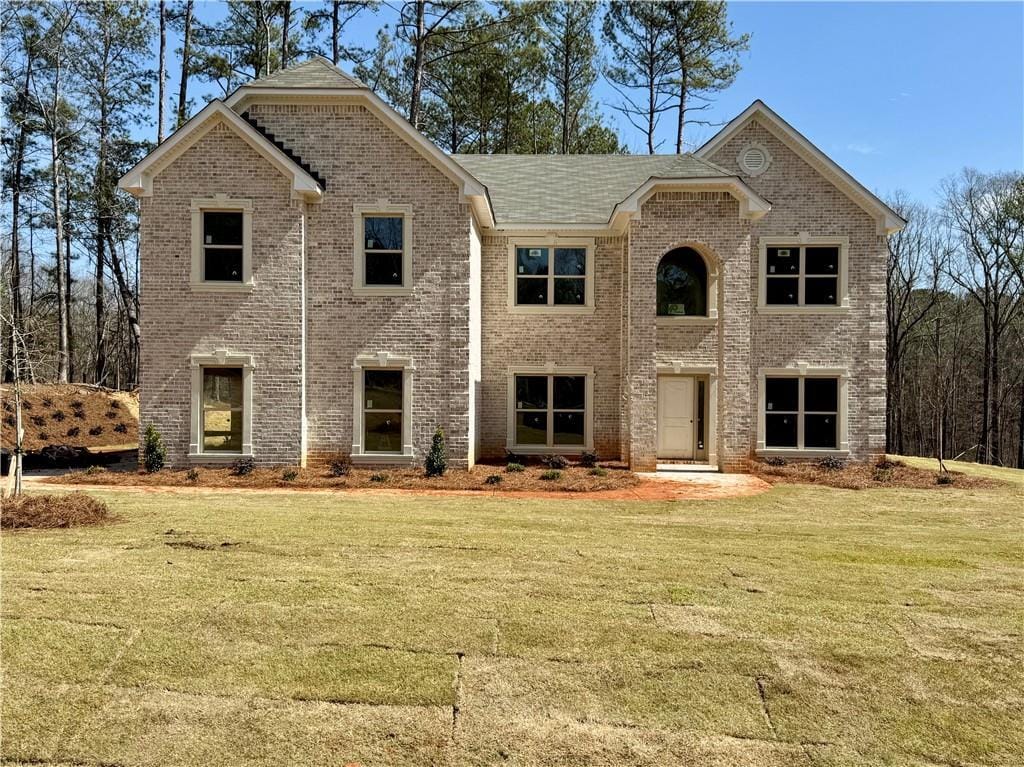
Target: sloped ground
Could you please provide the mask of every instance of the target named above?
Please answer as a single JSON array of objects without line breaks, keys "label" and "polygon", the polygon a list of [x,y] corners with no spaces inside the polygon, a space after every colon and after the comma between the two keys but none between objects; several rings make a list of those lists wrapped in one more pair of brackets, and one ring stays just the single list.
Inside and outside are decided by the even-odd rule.
[{"label": "sloped ground", "polygon": [[[61,445],[94,449],[120,446],[130,450],[138,442],[138,402],[136,394],[82,385],[48,385],[26,385],[22,388],[23,408],[24,447],[26,451],[37,451],[49,446]],[[15,440],[14,396],[10,386],[0,387],[0,400],[2,404],[2,419],[0,427],[0,443],[5,451],[12,450]]]},{"label": "sloped ground", "polygon": [[1024,744],[1019,725],[1024,705],[1022,618],[1024,482],[1020,473],[980,469],[1009,483],[995,489],[840,489],[782,484],[758,496],[719,501],[657,502],[225,492],[163,494],[125,490],[96,491],[122,520],[102,527],[3,535],[3,758],[12,763],[246,765],[757,765],[1018,765]]}]

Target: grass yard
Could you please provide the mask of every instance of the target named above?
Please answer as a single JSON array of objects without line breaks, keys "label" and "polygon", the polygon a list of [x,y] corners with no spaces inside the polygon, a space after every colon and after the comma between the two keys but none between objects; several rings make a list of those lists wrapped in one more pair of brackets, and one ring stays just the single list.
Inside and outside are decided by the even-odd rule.
[{"label": "grass yard", "polygon": [[1014,483],[995,489],[845,490],[782,484],[763,495],[726,501],[652,502],[340,494],[96,492],[122,520],[101,527],[3,534],[2,755],[6,763],[98,765],[563,765],[1019,765],[1024,759],[1024,637],[1024,483],[1019,472],[981,470]]}]

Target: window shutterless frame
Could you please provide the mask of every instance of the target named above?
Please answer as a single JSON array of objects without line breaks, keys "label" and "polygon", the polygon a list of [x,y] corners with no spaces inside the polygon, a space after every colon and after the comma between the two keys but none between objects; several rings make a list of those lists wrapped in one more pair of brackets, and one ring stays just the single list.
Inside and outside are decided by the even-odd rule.
[{"label": "window shutterless frame", "polygon": [[[255,367],[252,354],[237,354],[225,349],[218,349],[211,353],[195,354],[190,356],[191,379],[191,406],[189,452],[189,459],[198,462],[230,461],[242,456],[253,455],[253,377]],[[230,370],[239,370],[241,374],[241,402],[207,402],[205,397],[207,370],[212,373],[215,369]],[[208,418],[211,414],[223,416],[227,412],[232,422],[236,414],[240,421],[240,448],[228,450],[217,449],[207,444],[208,431],[218,431],[218,429],[208,429]],[[234,435],[229,440],[237,440]]]},{"label": "window shutterless frame", "polygon": [[[516,366],[508,369],[508,403],[506,448],[513,452],[540,454],[560,453],[573,454],[593,449],[593,368],[580,367],[546,366]],[[583,378],[583,407],[561,403],[556,400],[556,378]],[[520,379],[543,379],[543,406],[517,399]],[[522,443],[518,439],[520,420],[529,428],[539,431],[542,421],[544,439]],[[574,433],[568,430],[577,418],[582,419],[583,434],[581,442],[570,441],[566,435]],[[564,428],[559,431],[560,423]]]},{"label": "window shutterless frame", "polygon": [[[193,290],[230,292],[251,290],[254,284],[252,258],[253,236],[253,202],[249,199],[231,198],[224,194],[209,198],[193,198],[190,205],[191,223],[191,260],[190,285]],[[207,241],[207,213],[229,213],[242,214],[241,243]],[[212,257],[218,249],[228,253],[238,250],[239,246],[242,250],[240,279],[219,280],[207,279],[207,252]]]},{"label": "window shutterless frame", "polygon": [[[413,206],[389,204],[385,201],[379,201],[375,204],[353,206],[353,281],[352,290],[355,295],[370,296],[386,296],[407,295],[413,293]],[[367,219],[387,219],[400,218],[402,222],[401,235],[401,248],[367,246]],[[367,258],[386,258],[401,255],[401,284],[382,283],[376,284],[367,281],[373,270],[367,270]]]},{"label": "window shutterless frame", "polygon": [[[509,239],[508,258],[508,311],[514,314],[589,314],[594,312],[595,241],[591,238],[561,238],[513,237]],[[582,275],[573,269],[563,268],[576,258],[570,251],[584,250],[584,267]],[[582,302],[576,303],[561,302],[559,298],[569,295],[580,281],[583,281]],[[535,271],[524,264],[528,264],[531,259],[546,261],[543,271]],[[525,293],[536,297],[543,294],[544,301],[537,303],[519,300]],[[526,260],[520,264],[521,256]],[[520,286],[520,279],[525,283]]]},{"label": "window shutterless frame", "polygon": [[[848,285],[848,263],[849,237],[811,237],[806,232],[795,236],[764,237],[759,240],[759,275],[758,312],[762,314],[795,313],[831,313],[848,311],[850,304]],[[814,264],[825,260],[813,257],[814,250],[821,248],[837,248],[837,270],[833,272],[819,270]],[[778,249],[787,249],[791,252],[788,258],[795,268],[785,271],[769,272],[769,261],[774,259],[778,263],[788,263],[780,258],[771,259],[769,249],[776,253]],[[815,303],[822,291],[828,288],[834,279],[835,303]],[[810,270],[808,268],[808,251],[812,253]],[[808,303],[809,295],[812,302]]]},{"label": "window shutterless frame", "polygon": [[[832,368],[815,368],[807,366],[785,368],[761,369],[758,376],[757,446],[756,451],[758,455],[836,455],[843,456],[849,454],[848,428],[848,397],[850,376],[846,369]],[[826,380],[835,382],[835,409],[820,409],[810,410],[806,409],[807,381]],[[797,398],[795,409],[790,407],[775,407],[768,411],[768,387],[771,380],[795,381]],[[835,440],[832,446],[808,446],[807,427],[808,418],[815,419],[834,418]],[[768,416],[781,417],[790,416],[795,418],[795,444],[772,444],[768,436]]]}]

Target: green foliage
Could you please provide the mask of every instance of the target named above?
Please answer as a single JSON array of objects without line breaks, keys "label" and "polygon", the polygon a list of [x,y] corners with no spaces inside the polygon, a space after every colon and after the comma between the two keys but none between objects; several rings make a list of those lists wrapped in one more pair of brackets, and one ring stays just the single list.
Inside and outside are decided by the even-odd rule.
[{"label": "green foliage", "polygon": [[442,476],[447,469],[448,465],[447,449],[443,430],[438,426],[433,436],[430,449],[425,459],[425,472],[428,477],[435,477]]},{"label": "green foliage", "polygon": [[588,468],[596,466],[598,458],[597,453],[590,451],[584,451],[579,458],[579,465]]},{"label": "green foliage", "polygon": [[539,479],[546,481],[555,481],[559,480],[562,476],[562,472],[554,469],[550,469],[543,472],[539,475]]},{"label": "green foliage", "polygon": [[561,470],[567,468],[569,464],[568,460],[564,456],[555,454],[546,456],[541,460],[548,468]]},{"label": "green foliage", "polygon": [[343,477],[348,475],[351,470],[351,461],[349,455],[338,455],[331,460],[328,468],[329,472],[332,477]]},{"label": "green foliage", "polygon": [[486,477],[483,484],[490,485],[495,485],[499,484],[503,481],[503,477],[501,475],[493,474]]},{"label": "green foliage", "polygon": [[251,457],[244,457],[236,460],[232,463],[231,473],[236,476],[242,477],[250,475],[255,469],[255,460]]},{"label": "green foliage", "polygon": [[385,483],[388,478],[387,474],[383,473],[373,473],[369,478],[371,482],[378,483]]},{"label": "green foliage", "polygon": [[[164,467],[166,460],[166,450],[160,434],[153,425],[148,424],[144,433],[143,464],[146,471],[152,473],[160,470]],[[97,426],[89,430],[90,435],[98,428],[102,433],[102,427]]]},{"label": "green foliage", "polygon": [[525,471],[525,466],[521,463],[515,462],[511,462],[506,465],[505,471],[508,473],[520,473]]},{"label": "green foliage", "polygon": [[936,477],[936,483],[940,485],[951,485],[954,483],[955,479],[953,475],[947,471],[940,471]]},{"label": "green foliage", "polygon": [[282,480],[286,482],[292,482],[298,478],[299,473],[297,469],[293,467],[289,467],[282,471]]},{"label": "green foliage", "polygon": [[845,468],[845,461],[835,456],[827,456],[817,461],[817,466],[820,468],[831,471],[837,471]]},{"label": "green foliage", "polygon": [[193,467],[188,470],[186,474],[186,479],[193,484],[197,483],[200,477],[199,473],[197,469]]},{"label": "green foliage", "polygon": [[599,477],[604,477],[608,475],[608,470],[602,467],[594,467],[589,470],[588,474]]}]

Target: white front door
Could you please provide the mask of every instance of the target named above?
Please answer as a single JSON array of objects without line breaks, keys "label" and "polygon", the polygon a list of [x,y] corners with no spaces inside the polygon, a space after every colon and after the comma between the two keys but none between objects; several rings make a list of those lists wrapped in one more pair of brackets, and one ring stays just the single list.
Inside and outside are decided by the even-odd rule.
[{"label": "white front door", "polygon": [[686,459],[692,459],[694,455],[694,378],[690,376],[659,376],[658,381],[657,414],[657,451],[659,457]]}]

